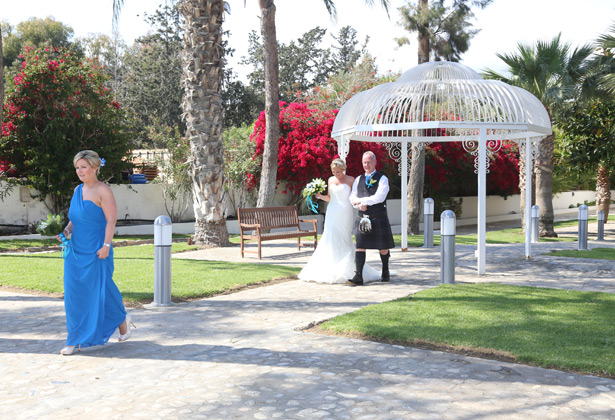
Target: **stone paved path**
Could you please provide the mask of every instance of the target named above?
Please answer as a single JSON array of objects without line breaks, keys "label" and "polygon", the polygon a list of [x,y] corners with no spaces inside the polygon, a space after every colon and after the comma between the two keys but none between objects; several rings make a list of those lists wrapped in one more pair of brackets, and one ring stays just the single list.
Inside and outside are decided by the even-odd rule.
[{"label": "stone paved path", "polygon": [[[534,367],[305,332],[306,326],[370,304],[405,296],[439,284],[439,248],[394,252],[392,258],[396,275],[390,284],[376,283],[356,288],[291,281],[164,308],[149,308],[131,311],[138,327],[131,341],[87,349],[67,358],[58,354],[66,336],[63,303],[58,299],[0,291],[0,418],[39,419],[122,419],[127,418],[194,419],[610,419],[615,418],[615,381]],[[474,247],[458,246],[457,281],[480,281],[615,292],[615,262],[548,257],[540,254],[551,249],[576,249],[575,243],[539,244],[531,261],[524,260],[522,245],[487,246],[487,276],[475,275]],[[269,245],[262,263],[301,265],[310,254],[296,251],[289,242]],[[183,258],[237,259],[238,247],[182,254]],[[614,241],[591,242],[590,247],[615,246]]]}]

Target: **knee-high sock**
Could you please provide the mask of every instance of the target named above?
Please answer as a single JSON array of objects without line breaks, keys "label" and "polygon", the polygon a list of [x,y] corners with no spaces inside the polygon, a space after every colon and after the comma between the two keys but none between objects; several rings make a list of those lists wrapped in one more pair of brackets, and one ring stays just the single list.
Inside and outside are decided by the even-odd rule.
[{"label": "knee-high sock", "polygon": [[366,256],[366,252],[364,251],[357,251],[355,255],[355,260],[356,274],[362,276],[363,268],[365,264]]},{"label": "knee-high sock", "polygon": [[389,267],[390,251],[388,251],[387,254],[380,254],[380,258],[382,263],[382,277],[388,277],[389,275]]}]

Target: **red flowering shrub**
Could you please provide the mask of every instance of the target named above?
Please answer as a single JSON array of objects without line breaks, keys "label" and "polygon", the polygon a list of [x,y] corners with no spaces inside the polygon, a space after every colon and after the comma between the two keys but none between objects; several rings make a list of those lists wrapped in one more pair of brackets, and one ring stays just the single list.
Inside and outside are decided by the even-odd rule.
[{"label": "red flowering shrub", "polygon": [[11,163],[20,177],[19,182],[32,187],[40,192],[40,198],[50,197],[57,207],[53,210],[58,213],[66,208],[75,185],[78,180],[75,175],[72,159],[79,150],[94,149],[108,164],[100,170],[102,177],[119,179],[119,172],[130,164],[122,160],[130,150],[129,136],[126,130],[126,115],[104,84],[108,79],[96,61],[83,61],[71,52],[46,47],[39,50],[28,48],[21,57],[24,61],[5,102],[0,143],[0,160]]},{"label": "red flowering shrub", "polygon": [[[311,109],[304,103],[288,103],[280,102],[280,130],[277,181],[286,181],[286,189],[282,192],[298,195],[306,184],[316,177],[327,178],[330,174],[330,163],[337,155],[337,142],[330,137],[333,124],[337,111],[323,111]],[[474,156],[465,151],[461,142],[434,142],[426,147],[425,195],[444,202],[451,197],[477,195],[477,176],[474,172]],[[518,192],[518,157],[517,148],[514,143],[504,143],[491,162],[487,179],[487,194],[507,196]],[[361,158],[364,151],[371,150],[376,154],[378,162],[377,168],[387,174],[391,182],[390,198],[399,198],[400,179],[397,173],[397,163],[390,159],[386,150],[380,143],[352,141],[346,161],[348,166],[347,173],[355,177],[363,173]],[[265,122],[264,113],[261,113],[255,124],[254,131],[250,138],[255,142],[255,152],[252,159],[260,162],[264,150]],[[258,172],[246,174],[248,187],[253,188],[258,185]],[[434,135],[444,135],[435,130]]]},{"label": "red flowering shrub", "polygon": [[[445,142],[428,145],[426,151],[426,167],[425,171],[426,191],[426,196],[477,196],[477,175],[474,171],[474,157],[464,149],[461,142]],[[516,144],[512,143],[504,143],[499,151],[495,154],[490,162],[489,171],[487,175],[487,195],[495,195],[508,196],[519,192],[518,151]]]},{"label": "red flowering shrub", "polygon": [[[286,189],[283,193],[299,194],[305,185],[314,178],[319,177],[326,179],[331,175],[330,163],[337,156],[337,142],[331,138],[331,131],[337,111],[322,111],[311,109],[304,103],[290,103],[280,102],[280,130],[277,181],[286,181]],[[378,161],[377,169],[390,172],[386,150],[379,143],[351,142],[348,155],[346,159],[348,174],[355,177],[363,173],[362,164],[362,154],[369,149],[375,153]],[[255,153],[252,159],[261,161],[264,148],[265,128],[265,116],[263,111],[256,121],[254,131],[250,138],[255,142]],[[256,187],[258,183],[258,174],[246,174],[249,187]]]}]

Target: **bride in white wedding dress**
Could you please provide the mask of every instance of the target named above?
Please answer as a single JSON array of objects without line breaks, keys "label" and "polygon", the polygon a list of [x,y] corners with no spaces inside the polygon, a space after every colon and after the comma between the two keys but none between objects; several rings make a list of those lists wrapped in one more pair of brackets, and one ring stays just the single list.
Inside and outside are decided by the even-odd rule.
[{"label": "bride in white wedding dress", "polygon": [[[331,167],[333,175],[328,181],[328,196],[317,194],[316,198],[329,202],[326,212],[324,230],[317,247],[309,261],[299,274],[298,278],[305,281],[311,281],[323,283],[344,283],[354,275],[355,267],[355,248],[352,238],[352,230],[354,222],[353,208],[349,200],[354,178],[345,174],[346,165],[340,158],[332,160]],[[376,281],[380,279],[380,272],[365,264],[363,271],[363,281]]]}]

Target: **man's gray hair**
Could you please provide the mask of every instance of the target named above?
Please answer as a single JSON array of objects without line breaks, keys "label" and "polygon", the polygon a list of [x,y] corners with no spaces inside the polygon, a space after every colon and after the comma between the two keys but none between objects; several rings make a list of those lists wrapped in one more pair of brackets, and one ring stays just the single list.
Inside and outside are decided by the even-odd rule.
[{"label": "man's gray hair", "polygon": [[364,152],[363,156],[370,156],[373,161],[375,162],[377,161],[376,156],[372,151],[367,151],[365,152]]}]

